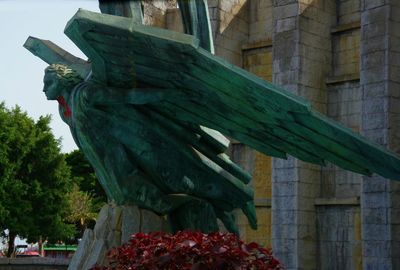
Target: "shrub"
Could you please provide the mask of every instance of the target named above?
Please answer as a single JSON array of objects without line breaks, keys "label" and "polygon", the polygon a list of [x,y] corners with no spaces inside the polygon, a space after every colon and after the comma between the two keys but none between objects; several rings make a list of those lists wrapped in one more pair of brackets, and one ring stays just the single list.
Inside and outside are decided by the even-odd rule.
[{"label": "shrub", "polygon": [[200,232],[182,231],[173,235],[160,232],[156,232],[148,234],[140,233],[132,235],[131,240],[122,246],[114,249],[108,252],[108,258],[109,262],[107,266],[91,268],[94,270],[120,270],[124,269],[141,270],[152,270],[156,269],[175,270],[185,269],[190,270],[224,269],[229,270],[253,269],[274,270],[283,269],[279,262],[272,255],[271,251],[262,247],[255,243],[246,244],[235,235],[231,233],[220,233],[220,232],[205,234]]}]

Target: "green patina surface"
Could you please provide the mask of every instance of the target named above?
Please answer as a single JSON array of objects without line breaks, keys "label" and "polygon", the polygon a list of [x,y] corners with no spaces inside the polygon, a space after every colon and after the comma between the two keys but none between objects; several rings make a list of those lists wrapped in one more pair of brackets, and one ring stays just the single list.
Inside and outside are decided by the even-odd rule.
[{"label": "green patina surface", "polygon": [[396,155],[375,144],[367,141],[357,134],[313,110],[308,102],[213,55],[213,49],[205,1],[179,1],[185,30],[189,35],[142,25],[141,5],[125,4],[120,8],[100,0],[101,12],[122,15],[128,18],[79,10],[66,26],[65,33],[90,59],[90,63],[74,57],[49,41],[29,38],[24,46],[49,64],[62,64],[68,67],[57,65],[46,70],[44,89],[48,99],[60,101],[60,116],[69,126],[77,144],[83,151],[95,169],[98,177],[110,198],[118,203],[132,203],[160,214],[168,214],[173,230],[185,229],[218,230],[216,218],[220,218],[230,231],[238,232],[231,211],[236,208],[241,208],[254,228],[256,221],[252,189],[247,185],[252,177],[231,161],[224,153],[229,143],[223,134],[242,142],[268,155],[283,158],[288,154],[308,162],[323,165],[327,160],[345,169],[368,175],[376,173],[391,179],[400,180],[400,160]]}]

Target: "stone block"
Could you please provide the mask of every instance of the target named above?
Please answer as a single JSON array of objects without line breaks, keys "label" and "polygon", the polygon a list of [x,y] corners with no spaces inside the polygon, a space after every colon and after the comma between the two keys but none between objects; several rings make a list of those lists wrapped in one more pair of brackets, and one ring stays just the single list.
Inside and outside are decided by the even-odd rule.
[{"label": "stone block", "polygon": [[302,198],[306,198],[315,199],[316,196],[315,196],[320,190],[320,185],[314,182],[312,183],[304,182],[300,182],[302,183],[298,183],[297,190],[297,195]]},{"label": "stone block", "polygon": [[360,50],[362,55],[371,53],[376,52],[383,51],[388,48],[389,42],[381,36],[377,36],[379,37],[370,38],[369,37],[368,42],[361,42],[360,46]]},{"label": "stone block", "polygon": [[272,225],[278,226],[279,227],[282,225],[294,225],[296,224],[296,220],[298,213],[298,211],[296,210],[278,210],[280,211],[275,211],[274,217],[272,220]]},{"label": "stone block", "polygon": [[274,182],[291,182],[296,180],[297,178],[298,180],[297,174],[297,170],[293,169],[276,169],[274,168],[272,173],[273,181]]},{"label": "stone block", "polygon": [[287,31],[291,31],[297,28],[297,17],[290,17],[288,18],[280,19],[276,21],[276,25],[275,29],[276,33],[286,32]]},{"label": "stone block", "polygon": [[299,13],[299,5],[297,2],[293,2],[293,3],[285,5],[278,6],[274,7],[273,11],[274,19],[278,20],[292,17],[296,17]]},{"label": "stone block", "polygon": [[[377,8],[366,8],[366,9],[361,15],[361,19],[363,24],[368,24],[380,21],[383,21],[387,20],[391,10],[391,7],[388,5]],[[369,2],[373,2],[371,1],[366,1]]]},{"label": "stone block", "polygon": [[[297,231],[297,235],[298,239],[309,242],[313,242],[317,240],[317,233],[315,223],[310,220],[309,224],[301,225],[296,225],[298,226]],[[311,250],[306,251],[304,250],[300,253],[311,252]],[[313,248],[313,252],[315,255],[315,251]]]},{"label": "stone block", "polygon": [[[314,227],[317,221],[316,216],[315,206],[314,209],[307,209],[303,208],[298,210],[296,223],[297,221],[297,226],[305,225],[307,226],[311,224],[313,224]],[[315,200],[312,200],[314,205]],[[301,206],[300,204],[300,206],[299,209]]]},{"label": "stone block", "polygon": [[400,22],[399,21],[391,20],[393,21],[389,21],[390,25],[390,27],[388,29],[389,34],[391,37],[398,38],[400,37],[399,29],[400,25]]},{"label": "stone block", "polygon": [[368,98],[370,99],[365,99],[362,105],[363,105],[363,112],[368,114],[387,113],[389,110],[389,106],[388,101],[387,99],[379,98]]},{"label": "stone block", "polygon": [[367,84],[373,83],[377,83],[383,81],[387,76],[387,71],[381,67],[377,67],[368,69],[363,69],[365,68],[361,67],[360,78],[360,83],[364,85]]},{"label": "stone block", "polygon": [[327,55],[327,49],[321,46],[320,47],[304,46],[300,46],[299,48],[299,52],[298,54],[303,57],[310,60],[321,61],[321,55]]},{"label": "stone block", "polygon": [[337,197],[342,198],[355,197],[360,196],[361,186],[361,184],[337,184],[335,188],[335,193]]},{"label": "stone block", "polygon": [[329,50],[331,46],[331,41],[330,37],[326,37],[310,33],[306,32],[307,31],[302,31],[301,33],[301,37],[302,37],[300,41],[303,44],[307,46],[310,46],[314,48],[319,48],[323,50]]},{"label": "stone block", "polygon": [[293,196],[279,196],[281,197],[277,197],[273,198],[272,209],[275,210],[286,210],[291,209],[295,210],[299,208],[298,207],[297,197]]},{"label": "stone block", "polygon": [[363,40],[367,40],[379,37],[383,38],[383,37],[387,32],[387,28],[386,21],[377,21],[379,22],[374,22],[367,24],[364,25],[362,21],[362,35],[361,35]]},{"label": "stone block", "polygon": [[363,130],[374,130],[381,129],[381,130],[387,127],[387,121],[386,114],[384,113],[372,113],[364,112],[363,115]]},{"label": "stone block", "polygon": [[384,146],[388,145],[388,132],[387,130],[377,129],[373,129],[371,130],[362,130],[362,134],[367,138],[372,141],[376,143]]},{"label": "stone block", "polygon": [[285,182],[275,185],[273,185],[272,190],[272,192],[273,196],[277,197],[284,196],[293,195],[297,194],[297,182]]},{"label": "stone block", "polygon": [[[391,239],[390,229],[390,225],[386,224],[366,224],[364,218],[364,222],[362,230],[362,237],[363,241],[371,240],[378,241],[390,241]],[[385,211],[383,208],[381,211]]]},{"label": "stone block", "polygon": [[300,57],[296,56],[292,57],[290,57],[275,59],[272,62],[272,67],[274,72],[276,73],[283,72],[287,69],[296,70],[300,69],[301,65],[300,64]]},{"label": "stone block", "polygon": [[127,242],[130,238],[131,235],[140,231],[140,227],[141,217],[140,212],[137,206],[133,206],[127,205],[126,206],[122,206],[122,215],[121,238],[121,242],[123,243]]},{"label": "stone block", "polygon": [[388,45],[391,49],[391,51],[398,52],[400,52],[400,38],[398,37],[390,36],[389,39]]},{"label": "stone block", "polygon": [[379,82],[375,83],[372,83],[364,85],[363,92],[363,97],[364,99],[373,98],[382,98],[388,95],[388,88],[386,83],[384,82]]},{"label": "stone block", "polygon": [[68,268],[68,270],[84,269],[83,267],[88,256],[91,251],[92,243],[94,240],[94,235],[92,230],[88,229],[86,229],[82,238],[82,239],[79,244],[77,250],[74,254]]},{"label": "stone block", "polygon": [[385,0],[362,0],[361,3],[361,10],[364,11],[370,9],[372,9],[383,6],[385,4]]},{"label": "stone block", "polygon": [[351,0],[353,1],[341,1],[337,2],[338,8],[338,14],[339,16],[343,16],[347,14],[351,14],[358,13],[359,11],[359,0],[357,1]]},{"label": "stone block", "polygon": [[104,239],[95,239],[95,240],[92,244],[90,250],[90,252],[82,268],[83,269],[89,269],[94,266],[97,265],[102,265],[105,261],[106,257],[106,253],[109,247],[108,246]]},{"label": "stone block", "polygon": [[325,23],[316,21],[309,17],[304,16],[300,16],[299,19],[299,28],[301,31],[305,31],[311,34],[322,36],[326,36],[325,37],[330,35],[329,27],[330,26]]},{"label": "stone block", "polygon": [[110,229],[110,220],[112,216],[113,209],[113,205],[104,205],[100,211],[96,220],[96,224],[94,230],[93,229],[95,239],[106,239],[107,236]]},{"label": "stone block", "polygon": [[297,165],[297,161],[294,157],[290,156],[286,159],[278,158],[272,158],[272,167],[275,169],[292,169],[296,167]]},{"label": "stone block", "polygon": [[141,231],[145,233],[153,232],[158,231],[169,231],[169,227],[167,222],[163,216],[159,216],[150,211],[143,209],[141,209],[142,220],[141,227]]},{"label": "stone block", "polygon": [[[391,245],[390,241],[382,241],[376,240],[378,241],[373,241],[369,240],[371,241],[363,241],[363,255],[365,259],[365,257],[386,258],[390,258],[391,252]],[[391,268],[386,268],[389,269]]]},{"label": "stone block", "polygon": [[[396,222],[396,224],[391,223],[391,227],[392,237],[393,245],[395,245],[396,250],[400,251],[400,223]],[[392,212],[392,216],[400,214],[397,210],[396,212]]]},{"label": "stone block", "polygon": [[208,0],[208,4],[209,8],[217,8],[218,6],[219,1],[217,0]]},{"label": "stone block", "polygon": [[363,70],[364,69],[372,69],[378,67],[382,68],[386,63],[387,65],[386,60],[385,51],[381,50],[377,50],[375,51],[371,51],[373,52],[363,54],[363,56],[361,60]]},{"label": "stone block", "polygon": [[[172,9],[168,9],[166,13],[166,28],[170,30],[182,33],[184,33],[183,25],[180,11],[178,8],[174,8]],[[214,9],[208,9],[211,11]],[[211,14],[210,12],[210,16],[212,16]]]},{"label": "stone block", "polygon": [[10,260],[12,259],[8,258],[2,258],[4,257],[0,258],[0,265],[6,265],[10,264]]},{"label": "stone block", "polygon": [[369,257],[364,257],[363,260],[363,269],[368,270],[383,270],[394,269],[396,268],[392,268],[392,264],[390,259],[389,258]]},{"label": "stone block", "polygon": [[[400,74],[400,67],[398,66],[392,65],[390,66],[389,75],[389,79],[396,82],[400,82],[400,77],[399,72]],[[398,62],[397,65],[399,64]]]},{"label": "stone block", "polygon": [[386,193],[363,193],[361,199],[361,205],[364,210],[364,208],[371,209],[381,209],[381,211],[389,207],[389,200],[388,196],[390,196]]},{"label": "stone block", "polygon": [[374,175],[376,176],[368,177],[363,176],[362,188],[362,192],[365,193],[369,194],[370,193],[385,193],[388,189],[389,181],[380,176]]},{"label": "stone block", "polygon": [[[294,257],[296,257],[292,255],[295,254],[297,241],[296,239],[288,238],[284,238],[276,237],[277,234],[273,233],[272,244],[272,250],[274,250],[274,253],[277,254],[277,253],[290,254]],[[296,227],[294,225],[294,231]],[[273,228],[273,230],[277,229],[275,228]]]},{"label": "stone block", "polygon": [[338,103],[329,103],[328,110],[328,116],[332,118],[337,118],[339,114],[339,109],[338,111],[339,105]]},{"label": "stone block", "polygon": [[320,180],[320,166],[313,164],[308,163],[310,164],[305,164],[307,165],[303,167],[303,166],[298,169],[298,177],[301,181],[302,183],[306,183],[315,185],[314,188],[309,190],[310,194],[315,192],[315,188],[319,188],[318,182],[316,182],[316,179]]},{"label": "stone block", "polygon": [[298,235],[297,234],[297,226],[295,225],[289,225],[281,224],[278,226],[273,226],[273,229],[274,237],[277,237],[283,239],[297,239]]},{"label": "stone block", "polygon": [[273,6],[275,7],[288,5],[296,3],[297,5],[298,0],[273,0]]},{"label": "stone block", "polygon": [[108,245],[107,245],[109,249],[121,246],[122,242],[121,243],[121,238],[122,234],[120,230],[118,229],[119,230],[114,230],[110,232],[106,240],[106,241]]}]

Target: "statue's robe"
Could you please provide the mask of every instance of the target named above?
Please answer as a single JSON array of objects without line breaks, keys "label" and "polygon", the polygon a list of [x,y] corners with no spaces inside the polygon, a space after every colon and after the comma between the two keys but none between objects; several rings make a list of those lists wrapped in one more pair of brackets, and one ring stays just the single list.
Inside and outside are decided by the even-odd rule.
[{"label": "statue's robe", "polygon": [[[69,125],[75,141],[86,156],[95,169],[97,175],[109,198],[118,203],[124,203],[131,202],[160,214],[165,214],[171,212],[182,203],[190,199],[198,199],[210,202],[216,212],[228,212],[236,208],[244,208],[253,198],[252,190],[240,181],[232,181],[232,176],[220,174],[201,161],[198,153],[189,145],[182,143],[179,134],[171,134],[171,130],[164,128],[167,121],[165,117],[162,126],[154,116],[159,114],[151,109],[148,104],[129,104],[130,100],[123,97],[107,96],[111,91],[91,82],[83,82],[76,86],[71,92],[64,105],[60,104],[60,114],[63,120]],[[185,200],[183,193],[189,195]]]}]

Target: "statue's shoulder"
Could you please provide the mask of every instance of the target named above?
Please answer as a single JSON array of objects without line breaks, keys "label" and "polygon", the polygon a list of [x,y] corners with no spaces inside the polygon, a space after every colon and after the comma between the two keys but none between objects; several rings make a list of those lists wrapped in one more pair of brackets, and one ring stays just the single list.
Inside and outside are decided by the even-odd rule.
[{"label": "statue's shoulder", "polygon": [[80,99],[86,103],[96,103],[97,99],[102,96],[103,96],[105,91],[106,93],[108,89],[110,88],[102,84],[92,80],[85,80],[76,85],[73,91],[74,91],[74,95],[75,97]]}]

